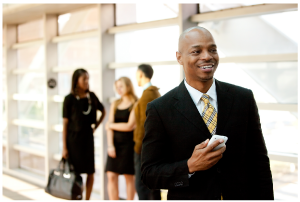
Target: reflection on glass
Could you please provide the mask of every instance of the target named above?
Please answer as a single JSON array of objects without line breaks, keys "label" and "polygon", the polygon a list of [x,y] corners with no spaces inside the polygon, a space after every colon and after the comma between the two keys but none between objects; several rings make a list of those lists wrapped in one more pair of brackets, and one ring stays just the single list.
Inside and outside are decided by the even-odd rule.
[{"label": "reflection on glass", "polygon": [[158,28],[143,30],[136,31],[123,33],[119,33],[115,35],[115,56],[116,62],[140,62],[163,61],[172,61],[176,60],[176,52],[178,48],[179,26],[170,26],[168,27]]},{"label": "reflection on glass", "polygon": [[[157,86],[159,89],[160,94],[163,95],[174,88],[178,86],[180,82],[180,66],[178,65],[166,65],[162,66],[153,66],[154,73],[151,81],[152,85]],[[137,67],[133,67],[129,68],[124,68],[116,69],[115,72],[115,78],[116,80],[124,76],[130,78],[133,84],[135,92],[138,97],[142,97],[141,96],[143,92],[143,89],[137,85],[136,76]],[[113,86],[107,88],[110,88],[113,90]],[[118,93],[115,97],[119,97]]]},{"label": "reflection on glass", "polygon": [[19,143],[20,145],[24,145],[32,147],[43,150],[45,149],[45,138],[44,131],[43,129],[39,129],[27,127],[19,126]]},{"label": "reflection on glass", "polygon": [[299,189],[298,184],[298,164],[291,163],[271,160],[270,163],[272,173],[274,192],[274,199],[277,200],[297,200],[298,198],[298,193]]},{"label": "reflection on glass", "polygon": [[200,13],[204,13],[209,12],[223,10],[233,8],[237,8],[245,6],[256,5],[258,4],[246,3],[222,3],[224,4],[216,3],[200,3],[199,5],[199,9]]},{"label": "reflection on glass", "polygon": [[[235,56],[250,55],[279,54],[288,53],[298,53],[298,48],[297,44],[290,36],[279,30],[285,29],[297,36],[297,27],[292,24],[294,23],[285,23],[283,27],[282,21],[276,21],[277,18],[284,18],[284,22],[294,21],[294,15],[284,15],[280,14],[271,16],[268,17],[268,21],[262,16],[257,16],[240,18],[210,22],[199,23],[199,26],[204,27],[212,33],[218,47],[225,55],[225,57]],[[276,19],[270,23],[272,18]],[[274,25],[279,28],[274,29]]]},{"label": "reflection on glass", "polygon": [[41,121],[44,120],[44,109],[43,102],[41,101],[18,101],[18,118],[21,119],[32,119]]},{"label": "reflection on glass", "polygon": [[42,69],[44,66],[44,49],[43,45],[39,46],[32,46],[28,48],[24,48],[20,49],[17,51],[18,63],[18,68],[37,69]]},{"label": "reflection on glass", "polygon": [[91,65],[98,64],[99,62],[99,42],[98,38],[94,37],[96,38],[87,38],[78,40],[74,40],[66,42],[59,43],[58,46],[58,65],[61,66],[74,66],[83,67],[84,69],[84,65]]},{"label": "reflection on glass", "polygon": [[298,88],[297,84],[298,80],[298,62],[269,62],[267,63],[248,63],[238,64],[252,79],[270,94],[275,98],[278,103],[298,104]]},{"label": "reflection on glass", "polygon": [[299,146],[298,133],[298,119],[294,115],[287,111],[279,111],[263,110],[259,110],[260,119],[261,121],[261,125],[265,140],[269,152],[273,151],[276,152],[292,153],[297,154]]},{"label": "reflection on glass", "polygon": [[[156,3],[150,2],[152,3],[142,2],[144,3],[128,4],[129,3],[123,4],[116,4],[116,25],[118,26],[135,23],[141,23],[145,22],[161,20],[173,18],[176,18],[178,15],[179,6],[178,3]],[[155,14],[152,13],[155,12]]]},{"label": "reflection on glass", "polygon": [[81,32],[96,29],[98,28],[98,19],[99,21],[98,14],[98,7],[93,7],[95,8],[91,8],[73,12],[61,15],[58,16],[59,35],[71,34],[72,33]]},{"label": "reflection on glass", "polygon": [[[215,73],[214,77],[220,81],[226,82],[229,83],[247,88],[252,90],[254,94],[256,101],[256,102],[265,103],[277,103],[276,99],[264,88],[258,83],[246,72],[244,70],[239,63],[220,63]],[[255,63],[251,63],[251,64],[255,66]]]},{"label": "reflection on glass", "polygon": [[31,40],[43,38],[43,19],[39,19],[33,21],[27,22],[23,24],[18,25],[18,42],[28,41]]},{"label": "reflection on glass", "polygon": [[44,157],[41,157],[30,154],[23,152],[19,152],[20,162],[20,168],[31,171],[32,172],[43,175],[45,174],[45,161]]},{"label": "reflection on glass", "polygon": [[18,75],[18,93],[21,94],[40,94],[38,95],[44,94],[45,86],[45,78],[43,73],[31,72],[29,73]]}]

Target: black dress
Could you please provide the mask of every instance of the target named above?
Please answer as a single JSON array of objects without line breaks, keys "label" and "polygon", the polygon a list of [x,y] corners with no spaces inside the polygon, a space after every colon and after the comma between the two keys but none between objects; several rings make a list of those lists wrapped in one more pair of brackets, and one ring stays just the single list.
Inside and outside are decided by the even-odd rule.
[{"label": "black dress", "polygon": [[88,115],[84,115],[83,112],[88,110],[88,98],[82,98],[78,100],[73,94],[66,95],[63,105],[63,117],[69,120],[68,124],[67,133],[67,147],[69,155],[69,160],[73,165],[76,172],[81,173],[86,173],[91,174],[95,172],[94,149],[94,143],[93,130],[91,124],[96,124],[96,109],[103,111],[103,106],[98,99],[94,93],[90,92],[90,97],[92,104],[92,110]]},{"label": "black dress", "polygon": [[[133,131],[129,132],[126,132],[114,131],[114,135],[113,138],[114,144],[116,151],[116,158],[112,158],[109,156],[107,156],[107,162],[105,172],[110,171],[120,174],[129,174],[134,175],[134,150]],[[129,117],[130,113],[129,108],[123,110],[117,109],[115,115],[115,123],[122,122],[128,122]]]}]

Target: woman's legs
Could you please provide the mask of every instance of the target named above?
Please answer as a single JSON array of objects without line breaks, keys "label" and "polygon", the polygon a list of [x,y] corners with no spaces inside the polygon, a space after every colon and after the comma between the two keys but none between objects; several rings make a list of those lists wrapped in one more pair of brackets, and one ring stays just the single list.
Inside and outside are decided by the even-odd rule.
[{"label": "woman's legs", "polygon": [[89,200],[90,198],[91,193],[92,191],[94,180],[94,174],[87,174],[86,189],[86,200]]},{"label": "woman's legs", "polygon": [[126,181],[126,188],[127,196],[127,200],[132,200],[134,199],[135,191],[136,193],[135,186],[135,180],[134,175],[132,175],[124,174]]},{"label": "woman's legs", "polygon": [[118,181],[118,175],[120,174],[109,171],[107,171],[108,183],[108,191],[109,199],[112,200],[119,200]]}]

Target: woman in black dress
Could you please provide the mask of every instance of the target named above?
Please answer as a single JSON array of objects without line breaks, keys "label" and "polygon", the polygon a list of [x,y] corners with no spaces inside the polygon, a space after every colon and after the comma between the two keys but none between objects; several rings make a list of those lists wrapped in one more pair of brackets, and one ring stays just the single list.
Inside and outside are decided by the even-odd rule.
[{"label": "woman in black dress", "polygon": [[[106,127],[107,132],[108,152],[107,162],[105,171],[106,171],[108,179],[108,194],[110,200],[119,200],[118,183],[118,175],[123,174],[126,180],[126,184],[127,200],[133,200],[135,195],[134,172],[134,151],[133,130],[126,132],[117,131],[113,131]],[[131,111],[134,105],[137,100],[137,98],[134,92],[133,86],[129,78],[125,77],[122,77],[115,82],[115,88],[117,92],[122,98],[112,103],[110,110],[108,123],[121,122],[127,122]]]},{"label": "woman in black dress", "polygon": [[[66,159],[68,158],[73,165],[76,172],[81,173],[87,173],[86,192],[86,200],[89,200],[92,190],[94,179],[95,168],[94,153],[94,140],[93,133],[102,121],[105,115],[105,109],[95,94],[89,91],[89,75],[87,71],[83,69],[78,69],[73,73],[72,80],[71,93],[65,97],[63,105],[63,149],[62,156]],[[100,110],[102,114],[99,120],[96,119],[96,110]]]}]

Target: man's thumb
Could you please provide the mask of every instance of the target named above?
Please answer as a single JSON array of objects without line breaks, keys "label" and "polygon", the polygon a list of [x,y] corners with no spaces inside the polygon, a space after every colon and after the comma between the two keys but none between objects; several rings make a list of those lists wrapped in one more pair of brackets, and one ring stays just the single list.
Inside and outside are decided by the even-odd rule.
[{"label": "man's thumb", "polygon": [[201,149],[205,148],[209,140],[208,138],[207,140],[206,140],[203,142],[197,145],[196,145],[195,149]]}]

